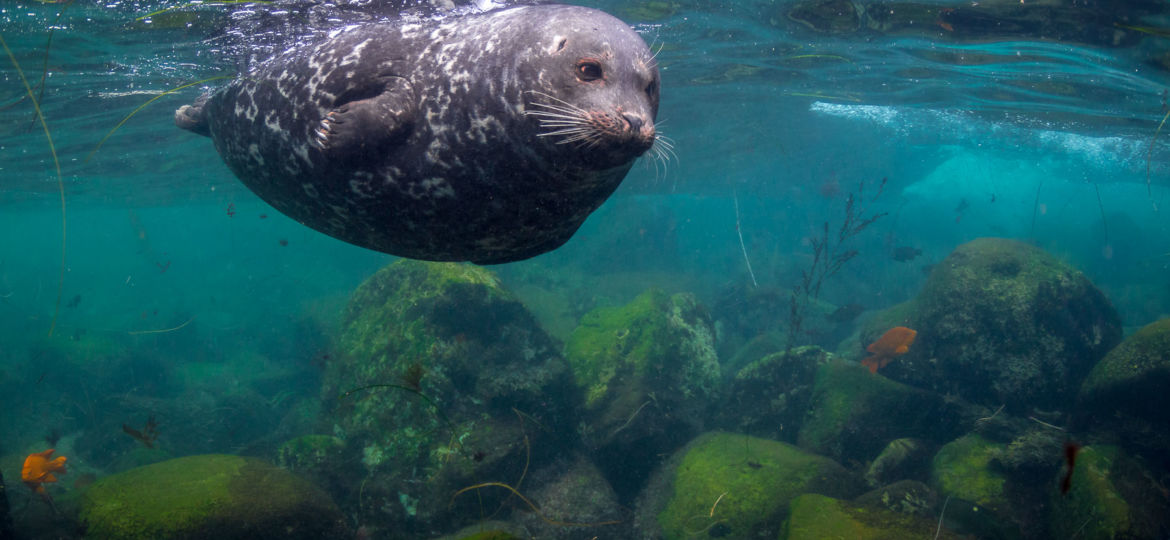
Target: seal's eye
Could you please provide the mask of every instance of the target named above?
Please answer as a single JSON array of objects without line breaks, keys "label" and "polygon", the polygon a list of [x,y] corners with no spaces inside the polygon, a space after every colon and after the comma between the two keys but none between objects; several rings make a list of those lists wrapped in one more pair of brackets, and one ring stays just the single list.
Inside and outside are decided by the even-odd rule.
[{"label": "seal's eye", "polygon": [[576,69],[577,77],[582,81],[587,82],[602,79],[603,77],[603,71],[601,66],[598,62],[590,60],[583,60],[577,64]]},{"label": "seal's eye", "polygon": [[658,84],[657,80],[654,80],[649,83],[645,89],[646,94],[650,97],[653,98],[657,93]]}]

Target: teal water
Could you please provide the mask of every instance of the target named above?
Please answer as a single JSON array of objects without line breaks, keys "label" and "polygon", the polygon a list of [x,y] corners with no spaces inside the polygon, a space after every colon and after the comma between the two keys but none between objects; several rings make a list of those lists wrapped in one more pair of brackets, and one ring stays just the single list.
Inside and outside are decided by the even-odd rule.
[{"label": "teal water", "polygon": [[[847,195],[864,182],[870,214],[887,214],[848,242],[859,254],[825,282],[820,298],[833,306],[855,303],[872,312],[916,296],[933,268],[959,245],[980,237],[1012,238],[1036,245],[1083,272],[1114,305],[1127,332],[1170,315],[1170,126],[1162,127],[1170,84],[1169,8],[1162,3],[1022,2],[685,2],[592,2],[633,25],[657,50],[662,77],[661,131],[674,141],[677,160],[636,166],[610,201],[563,248],[530,260],[493,267],[556,339],[567,340],[579,317],[594,307],[625,304],[648,287],[690,292],[711,308],[742,290],[788,290],[799,281],[822,223],[840,223]],[[289,419],[300,408],[319,407],[321,370],[337,343],[341,312],[357,285],[395,258],[348,245],[301,226],[260,201],[232,176],[207,140],[173,127],[172,112],[217,81],[161,95],[185,83],[234,74],[247,47],[230,30],[259,6],[155,1],[46,3],[22,0],[0,3],[0,32],[39,102],[60,163],[64,210],[49,144],[13,61],[0,57],[0,461],[14,509],[36,499],[19,485],[19,462],[55,431],[75,473],[109,474],[135,446],[118,425],[140,425],[156,410],[169,456],[235,452],[269,458],[278,443],[309,429]],[[55,516],[35,509],[14,514],[25,534],[46,534]],[[900,246],[921,250],[912,260],[895,260]],[[111,365],[78,367],[76,358],[102,358]],[[357,530],[361,512],[341,504]],[[180,412],[193,394],[208,400]],[[832,351],[843,335],[817,343]],[[103,141],[120,121],[157,96]],[[817,19],[797,11],[816,4]],[[857,23],[846,12],[865,5]],[[1044,537],[1043,528],[1030,528],[1025,536]],[[168,14],[138,20],[170,6]]]}]

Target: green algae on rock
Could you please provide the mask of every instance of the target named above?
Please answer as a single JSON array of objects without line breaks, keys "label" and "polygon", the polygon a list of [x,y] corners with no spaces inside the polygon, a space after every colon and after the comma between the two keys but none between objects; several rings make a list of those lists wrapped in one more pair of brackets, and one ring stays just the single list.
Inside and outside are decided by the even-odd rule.
[{"label": "green algae on rock", "polygon": [[818,367],[828,361],[829,355],[818,346],[797,347],[790,351],[770,354],[740,369],[731,380],[725,402],[719,409],[719,414],[725,425],[733,426],[739,431],[777,440],[794,442],[808,409]]},{"label": "green algae on rock", "polygon": [[863,476],[868,486],[874,488],[900,480],[924,478],[925,469],[923,457],[932,449],[930,444],[923,440],[912,438],[899,438],[889,442],[883,450],[872,461]]},{"label": "green algae on rock", "polygon": [[973,434],[969,434],[944,445],[933,458],[931,469],[932,481],[943,495],[951,496],[975,503],[985,508],[998,511],[1006,510],[1008,505],[1005,489],[1006,477],[1001,473],[993,468],[992,461],[1001,451],[1000,445]]},{"label": "green algae on rock", "polygon": [[575,402],[570,374],[554,342],[510,291],[488,269],[466,264],[398,260],[375,273],[354,291],[343,319],[337,354],[327,364],[322,393],[333,434],[345,441],[346,449],[334,472],[351,498],[344,503],[358,507],[363,524],[375,530],[393,530],[396,534],[421,536],[439,522],[449,527],[473,520],[479,513],[479,504],[497,505],[510,494],[504,489],[484,490],[451,503],[451,493],[487,478],[518,479],[526,466],[539,467],[547,457],[554,438],[567,436],[577,424],[571,408]]},{"label": "green algae on rock", "polygon": [[1054,480],[1051,498],[1050,533],[1056,538],[1165,538],[1170,532],[1164,517],[1170,514],[1170,507],[1161,488],[1148,470],[1118,447],[1106,445],[1082,447],[1077,456],[1067,495],[1054,488],[1059,483]]},{"label": "green algae on rock", "polygon": [[102,478],[88,488],[82,497],[80,517],[86,529],[86,539],[150,540],[218,538],[223,539],[302,538],[307,539],[345,538],[349,535],[342,514],[326,494],[305,480],[258,459],[227,455],[200,455],[174,459]]},{"label": "green algae on rock", "polygon": [[779,540],[821,540],[835,538],[854,540],[900,540],[914,538],[958,539],[964,537],[946,529],[938,529],[934,519],[849,503],[819,494],[804,494],[792,500],[789,506],[789,515],[779,536]]},{"label": "green algae on rock", "polygon": [[959,405],[945,400],[940,396],[871,373],[861,365],[833,358],[819,367],[807,416],[800,428],[798,443],[802,448],[839,459],[870,460],[891,440],[904,437],[916,437],[933,440],[946,440],[960,433],[961,411]]},{"label": "green algae on rock", "polygon": [[707,411],[718,399],[721,374],[713,343],[714,332],[707,313],[692,295],[682,293],[669,296],[660,290],[650,289],[623,307],[597,308],[586,314],[566,345],[566,360],[570,363],[576,384],[585,395],[584,416],[581,433],[587,446],[596,451],[597,460],[621,496],[632,495],[639,487],[644,475],[639,473],[638,464],[648,464],[639,470],[648,473],[658,454],[669,453],[700,432]]},{"label": "green algae on rock", "polygon": [[1091,429],[1107,433],[1110,440],[1118,440],[1128,448],[1161,462],[1163,467],[1170,467],[1170,458],[1165,451],[1170,445],[1170,394],[1166,391],[1170,386],[1170,318],[1165,318],[1141,328],[1108,353],[1093,369],[1080,389],[1078,420]]},{"label": "green algae on rock", "polygon": [[946,259],[936,265],[920,294],[909,305],[898,308],[910,311],[908,326],[918,331],[917,339],[909,352],[880,373],[907,384],[957,396],[994,408],[1005,403],[1008,411],[1066,409],[1084,377],[1121,337],[1120,318],[1106,297],[1082,273],[1040,249],[1020,241],[996,238],[980,238],[957,247]]},{"label": "green algae on rock", "polygon": [[1170,402],[1165,390],[1170,386],[1170,318],[1165,318],[1143,327],[1114,348],[1094,367],[1080,389],[1081,401],[1108,414],[1117,410],[1165,425],[1170,422]]},{"label": "green algae on rock", "polygon": [[787,513],[789,501],[804,493],[819,493],[846,498],[860,492],[861,485],[858,479],[830,459],[805,452],[794,446],[780,442],[724,432],[712,432],[700,436],[678,452],[657,474],[638,505],[643,522],[638,524],[644,534],[669,539],[693,538],[699,534],[732,538],[775,537]]}]

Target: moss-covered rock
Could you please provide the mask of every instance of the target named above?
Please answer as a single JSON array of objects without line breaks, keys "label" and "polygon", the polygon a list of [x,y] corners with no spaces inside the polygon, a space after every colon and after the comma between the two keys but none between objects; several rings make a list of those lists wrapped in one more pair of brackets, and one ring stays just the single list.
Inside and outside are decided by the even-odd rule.
[{"label": "moss-covered rock", "polygon": [[723,425],[734,426],[738,431],[776,440],[794,441],[808,408],[818,367],[829,360],[829,355],[816,346],[795,348],[789,352],[779,352],[768,355],[740,369],[731,380],[726,399],[720,409]]},{"label": "moss-covered rock", "polygon": [[287,469],[314,481],[318,485],[330,490],[343,488],[344,484],[338,486],[336,470],[337,465],[344,456],[345,444],[341,439],[328,435],[304,435],[288,441],[281,445],[277,451],[277,464]]},{"label": "moss-covered rock", "polygon": [[624,306],[596,309],[586,314],[566,344],[565,353],[578,387],[585,395],[585,416],[582,432],[586,445],[596,451],[596,460],[621,496],[634,494],[660,454],[672,452],[700,431],[708,408],[717,401],[721,379],[719,366],[713,346],[713,331],[707,313],[691,294],[682,293],[671,296],[652,288]]},{"label": "moss-covered rock", "polygon": [[810,405],[798,436],[798,445],[809,450],[843,460],[850,459],[865,462],[878,455],[888,442],[897,438],[914,437],[942,442],[961,433],[962,410],[959,404],[944,400],[941,396],[905,385],[871,373],[860,364],[832,358],[818,369]]},{"label": "moss-covered rock", "polygon": [[540,515],[533,512],[524,512],[514,515],[513,521],[521,525],[530,537],[546,540],[590,540],[594,538],[630,538],[631,525],[615,493],[598,468],[582,456],[571,455],[557,461],[533,473],[525,481],[527,496],[540,510]]},{"label": "moss-covered rock", "polygon": [[814,540],[835,539],[858,540],[899,540],[911,538],[939,538],[958,539],[963,537],[945,529],[938,530],[934,520],[924,517],[854,504],[818,494],[806,494],[793,499],[789,506],[789,516],[779,536],[780,540]]},{"label": "moss-covered rock", "polygon": [[[919,296],[908,307],[910,324],[919,334],[909,353],[894,361],[880,373],[896,380],[992,407],[1006,404],[1009,411],[1067,408],[1080,383],[1097,361],[1121,339],[1120,318],[1104,295],[1080,272],[1032,245],[1008,239],[982,238],[961,245],[935,267]],[[866,326],[856,344],[865,345],[889,328]],[[859,358],[864,349],[852,351]]]},{"label": "moss-covered rock", "polygon": [[1145,467],[1115,446],[1097,445],[1082,448],[1077,455],[1068,493],[1062,494],[1055,488],[1060,481],[1053,481],[1050,521],[1050,531],[1053,538],[1165,538],[1170,531],[1166,518],[1170,513],[1170,508],[1163,490]]},{"label": "moss-covered rock", "polygon": [[925,459],[933,449],[931,444],[921,439],[909,438],[899,438],[889,442],[879,455],[872,460],[864,475],[867,485],[874,488],[901,480],[912,479],[925,479],[928,460]]},{"label": "moss-covered rock", "polygon": [[575,397],[571,376],[556,346],[523,306],[489,270],[471,265],[400,260],[378,271],[354,291],[344,317],[338,352],[326,367],[322,400],[335,434],[347,444],[332,474],[348,483],[342,491],[354,498],[344,503],[360,508],[362,522],[374,530],[421,536],[440,520],[446,528],[478,517],[480,500],[486,505],[497,504],[511,494],[503,490],[482,491],[481,498],[463,497],[453,509],[449,504],[452,492],[487,478],[519,478],[526,467],[539,467],[556,446],[553,439],[568,436],[577,423],[572,415]]},{"label": "moss-covered rock", "polygon": [[1108,353],[1093,369],[1080,389],[1080,406],[1077,419],[1090,428],[1106,432],[1132,449],[1162,462],[1164,467],[1170,467],[1170,458],[1165,451],[1170,445],[1170,394],[1166,390],[1170,385],[1170,317],[1150,324],[1140,329]]},{"label": "moss-covered rock", "polygon": [[80,517],[86,529],[85,537],[95,539],[178,539],[345,538],[349,535],[340,512],[326,494],[305,480],[257,459],[226,455],[201,455],[175,459],[135,469],[103,478],[92,485],[83,495]]},{"label": "moss-covered rock", "polygon": [[1006,477],[992,466],[992,462],[999,454],[1001,450],[1000,445],[976,435],[966,435],[943,446],[934,457],[931,467],[931,478],[934,485],[943,495],[956,497],[992,510],[1003,511],[1008,505],[1005,488]]},{"label": "moss-covered rock", "polygon": [[939,510],[939,499],[935,491],[925,484],[914,480],[902,480],[875,489],[856,498],[853,502],[859,505],[872,507],[894,512],[927,517],[933,515]]},{"label": "moss-covered rock", "polygon": [[775,537],[788,511],[788,503],[802,493],[818,493],[847,498],[860,492],[860,481],[832,460],[811,454],[785,443],[724,432],[712,432],[699,437],[677,453],[656,476],[639,503],[639,527],[646,536],[670,539],[694,538],[699,535],[734,538]]}]

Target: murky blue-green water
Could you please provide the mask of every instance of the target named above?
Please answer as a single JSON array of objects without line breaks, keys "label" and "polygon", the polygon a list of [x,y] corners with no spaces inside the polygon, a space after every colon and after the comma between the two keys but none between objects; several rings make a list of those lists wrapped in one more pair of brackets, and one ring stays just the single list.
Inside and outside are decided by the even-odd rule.
[{"label": "murky blue-green water", "polygon": [[[934,268],[958,246],[980,237],[1010,238],[1034,245],[1085,274],[1116,310],[1126,335],[1170,314],[1170,126],[1164,127],[1170,78],[1169,8],[1161,3],[1005,2],[591,2],[634,26],[658,53],[662,82],[659,130],[673,141],[677,160],[635,166],[618,191],[563,248],[529,260],[492,267],[561,348],[587,311],[626,304],[649,288],[691,293],[710,313],[713,347],[725,369],[753,334],[789,327],[789,293],[812,264],[813,246],[827,221],[834,238],[850,195],[863,183],[866,215],[886,214],[839,246],[858,253],[824,281],[818,296],[826,312],[853,304],[862,315],[795,340],[841,353],[847,338],[882,310],[917,297]],[[163,458],[214,453],[249,455],[276,463],[281,444],[302,434],[331,433],[333,397],[321,394],[322,373],[342,349],[343,313],[355,287],[395,258],[346,244],[299,225],[262,202],[233,177],[207,139],[175,128],[172,112],[222,79],[163,94],[186,83],[234,74],[247,56],[282,47],[279,32],[250,45],[236,30],[265,5],[130,1],[52,3],[22,0],[0,3],[0,34],[14,55],[0,60],[0,463],[18,533],[45,538],[78,530],[76,510],[53,511],[19,480],[24,456],[55,446],[72,470],[48,491],[58,501],[79,497],[88,481]],[[351,535],[400,538],[452,532],[477,520],[380,508],[354,494],[380,476],[367,466],[336,465],[341,480],[323,487],[338,504]],[[1013,416],[1060,426],[1059,441],[1115,445],[1136,456],[1154,488],[1129,505],[1164,504],[1170,450],[1076,425],[1078,394],[1075,385],[1057,411],[1009,410]],[[1030,508],[1006,517],[1023,538],[1063,537],[1049,521],[1061,498],[1054,483],[1065,458],[1058,446],[1040,475],[1006,477],[1011,505]],[[797,443],[796,435],[752,432],[727,419],[726,392],[706,405],[723,413],[633,468],[645,479],[697,431],[721,429]],[[593,527],[582,538],[634,537],[626,525],[655,517],[638,506],[640,485],[618,489],[620,533]],[[142,426],[152,414],[158,421],[157,457],[130,457],[143,449],[120,425]],[[875,457],[815,450],[860,476]],[[743,528],[689,523],[691,537],[736,535]],[[544,451],[610,460],[573,440]],[[932,523],[954,491],[924,476],[938,499],[927,516]],[[947,521],[957,534],[1011,538],[1005,533]],[[494,519],[510,520],[531,510],[513,499]],[[433,521],[396,531],[385,523],[425,515]],[[761,531],[788,535],[786,509]],[[52,138],[51,147],[24,84],[28,80]],[[1166,521],[1128,531],[1168,533]],[[1107,534],[1091,526],[1075,531],[1081,538]],[[992,413],[997,403],[961,396]],[[476,482],[515,482],[514,478],[475,477]],[[51,148],[60,162],[63,202]],[[1035,348],[1052,345],[1035,335]]]}]

